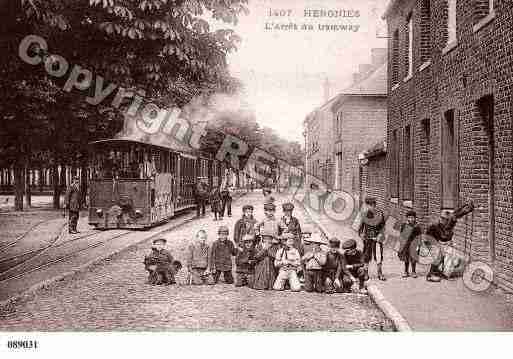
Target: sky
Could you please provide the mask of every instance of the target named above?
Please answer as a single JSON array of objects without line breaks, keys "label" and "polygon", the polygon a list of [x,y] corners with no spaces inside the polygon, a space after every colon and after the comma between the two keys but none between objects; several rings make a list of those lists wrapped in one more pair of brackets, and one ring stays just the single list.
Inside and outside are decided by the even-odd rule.
[{"label": "sky", "polygon": [[[351,83],[352,73],[357,72],[358,64],[370,62],[370,49],[376,47],[386,47],[386,40],[377,36],[385,36],[385,24],[381,19],[388,0],[249,0],[250,15],[239,18],[239,24],[233,28],[242,39],[237,52],[230,54],[228,60],[231,73],[243,82],[245,90],[242,96],[254,110],[261,125],[273,128],[283,137],[303,143],[302,124],[307,114],[324,102],[324,94],[323,83],[327,77],[330,83],[330,97]],[[358,17],[304,17],[304,10],[351,10],[360,12]],[[319,29],[318,25],[359,25],[358,31],[347,31]],[[266,30],[266,26],[273,26],[272,23],[284,24],[295,23],[299,30]],[[285,16],[269,16],[269,9],[284,10]],[[300,24],[311,24],[314,30],[301,30]]]}]

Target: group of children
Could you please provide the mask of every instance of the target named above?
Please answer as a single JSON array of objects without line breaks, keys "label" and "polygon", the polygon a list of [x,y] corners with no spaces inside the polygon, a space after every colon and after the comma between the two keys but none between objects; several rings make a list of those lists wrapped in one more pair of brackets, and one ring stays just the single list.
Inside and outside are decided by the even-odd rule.
[{"label": "group of children", "polygon": [[[303,286],[305,291],[330,293],[339,292],[350,292],[354,283],[358,283],[360,293],[366,293],[365,283],[369,278],[362,251],[358,250],[355,240],[349,239],[344,242],[341,249],[339,238],[331,238],[327,244],[322,237],[308,229],[302,229],[297,218],[292,216],[293,206],[290,202],[283,205],[283,216],[279,221],[275,216],[276,206],[271,202],[265,202],[264,207],[265,218],[260,223],[253,218],[253,206],[247,204],[243,208],[243,216],[235,223],[233,241],[229,239],[229,228],[223,225],[219,227],[217,232],[218,238],[212,245],[207,245],[207,234],[203,229],[197,232],[195,241],[188,246],[187,253],[188,285],[217,284],[222,275],[224,282],[239,287],[246,286],[259,290],[283,290],[288,288],[292,291],[300,291]],[[164,240],[155,240],[151,254],[145,258],[146,269],[150,272],[149,284],[172,284],[181,264],[175,262],[169,252],[161,247]],[[155,262],[155,258],[164,261],[160,266],[150,267],[150,264]],[[235,257],[235,278],[233,277],[232,258]]]}]

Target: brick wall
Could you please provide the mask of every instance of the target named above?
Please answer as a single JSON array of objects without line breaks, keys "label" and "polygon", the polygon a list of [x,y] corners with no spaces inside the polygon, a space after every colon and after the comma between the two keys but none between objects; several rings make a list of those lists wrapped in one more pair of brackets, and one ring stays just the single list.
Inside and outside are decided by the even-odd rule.
[{"label": "brick wall", "polygon": [[[478,208],[475,212],[460,221],[456,229],[454,242],[456,247],[469,253],[473,259],[483,260],[491,264],[495,271],[498,285],[513,289],[513,199],[512,195],[513,153],[513,60],[513,8],[508,0],[494,0],[495,17],[479,28],[481,22],[486,21],[488,1],[457,1],[457,44],[452,48],[447,48],[447,1],[432,0],[430,8],[430,41],[426,42],[425,0],[397,1],[387,16],[389,34],[399,31],[399,51],[402,55],[407,40],[406,23],[408,14],[413,12],[414,30],[414,77],[405,81],[407,65],[404,56],[399,56],[399,63],[393,63],[392,51],[389,52],[388,69],[399,68],[399,87],[389,81],[389,95],[387,129],[387,138],[389,142],[392,131],[397,130],[400,136],[399,143],[403,142],[403,130],[409,124],[413,130],[412,147],[414,162],[414,197],[412,206],[420,215],[420,222],[425,225],[436,218],[442,208],[441,191],[443,154],[441,149],[444,112],[454,110],[455,131],[457,144],[457,160],[454,164],[457,184],[457,205],[472,200]],[[387,203],[390,211],[399,216],[409,208],[400,198],[391,199],[389,186]],[[482,113],[483,99],[493,99],[493,117],[489,124],[486,114]],[[390,167],[390,150],[386,159]],[[392,37],[388,42],[391,50],[393,41]],[[428,56],[426,44],[431,48]]]},{"label": "brick wall", "polygon": [[358,155],[383,138],[385,132],[387,112],[387,99],[383,96],[345,96],[337,108],[337,115],[341,113],[342,119],[342,130],[337,140],[340,144],[338,148],[339,155],[338,188],[353,194],[358,193],[359,183],[359,170]]},{"label": "brick wall", "polygon": [[374,156],[368,159],[369,161],[367,164],[360,167],[362,175],[361,177],[360,194],[359,194],[362,201],[368,196],[376,198],[378,208],[388,208],[388,200],[386,192],[387,184],[387,173],[386,154],[379,154],[381,155]]}]

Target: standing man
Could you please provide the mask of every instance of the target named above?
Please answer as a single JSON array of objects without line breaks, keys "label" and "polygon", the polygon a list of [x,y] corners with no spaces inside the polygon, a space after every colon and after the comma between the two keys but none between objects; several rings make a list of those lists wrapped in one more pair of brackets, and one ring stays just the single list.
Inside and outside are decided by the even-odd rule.
[{"label": "standing man", "polygon": [[80,205],[81,196],[80,192],[79,183],[79,176],[74,176],[70,185],[67,189],[65,197],[65,207],[68,211],[68,229],[70,234],[80,233],[77,230],[77,225],[79,217]]},{"label": "standing man", "polygon": [[[383,258],[383,241],[384,237],[383,232],[385,224],[385,219],[382,211],[377,208],[376,198],[368,197],[365,199],[366,209],[362,215],[362,221],[358,229],[358,233],[362,238],[364,245],[363,252],[364,262],[368,265],[373,258],[377,265],[378,279],[384,281],[386,280],[382,270]],[[379,253],[377,248],[377,246],[379,249]]]},{"label": "standing man", "polygon": [[225,178],[222,183],[221,186],[221,191],[220,191],[222,203],[221,214],[220,216],[221,220],[224,216],[226,210],[228,218],[232,216],[232,207],[231,209],[232,202],[232,198],[231,187],[227,178]]},{"label": "standing man", "polygon": [[205,216],[206,206],[206,201],[207,197],[209,194],[208,188],[206,183],[204,183],[204,177],[198,177],[198,180],[195,189],[194,197],[195,197],[197,213],[197,217],[203,216],[204,217]]},{"label": "standing man", "polygon": [[[452,240],[454,233],[454,229],[458,219],[463,217],[474,211],[474,206],[472,202],[457,209],[452,213],[447,210],[442,210],[438,222],[430,225],[429,226],[426,231],[426,236],[429,236],[437,242],[434,245],[438,246],[440,250],[440,254],[435,262],[431,264],[429,271],[426,277],[426,281],[436,282],[440,282],[442,274],[443,274],[448,261],[447,254],[452,246]],[[429,247],[433,245],[432,243],[424,243]]]}]

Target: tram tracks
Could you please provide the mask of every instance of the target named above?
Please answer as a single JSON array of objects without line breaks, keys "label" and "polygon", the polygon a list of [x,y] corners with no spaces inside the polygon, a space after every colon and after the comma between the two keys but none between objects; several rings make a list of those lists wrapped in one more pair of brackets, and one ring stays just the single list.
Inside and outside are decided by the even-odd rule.
[{"label": "tram tracks", "polygon": [[[21,261],[4,271],[0,271],[0,284],[21,278],[24,276],[66,261],[71,259],[82,253],[99,247],[115,240],[134,233],[134,231],[124,230],[120,233],[112,235],[111,231],[104,231],[91,233],[64,241],[57,243],[61,236],[64,225],[59,234],[51,243],[44,247],[36,250],[32,250],[12,257],[0,260],[0,264],[5,263],[10,260],[17,259]],[[173,230],[192,221],[195,217],[190,218],[186,217],[180,220],[180,222],[167,228],[154,232],[143,240],[147,240]],[[94,239],[98,237],[100,239],[88,244],[80,246],[77,249],[72,247],[70,252],[65,250],[61,253],[58,252],[51,256],[50,251],[62,249],[65,245],[71,245],[80,240],[85,240]],[[24,260],[19,259],[30,254],[35,254]]]},{"label": "tram tracks", "polygon": [[[78,240],[79,238],[63,242],[56,246],[51,246],[44,249],[44,251],[15,266],[10,268],[6,271],[0,273],[0,283],[6,282],[49,267],[55,264],[68,260],[85,251],[104,245],[108,242],[127,235],[131,233],[130,231],[126,231],[109,237],[104,240],[100,240],[82,247],[55,257],[50,257],[50,261],[43,261],[43,263],[39,265],[9,276],[4,276],[8,273],[25,265],[29,262],[33,261],[42,257],[42,255],[52,249],[54,249]],[[81,237],[82,239],[86,237],[93,237],[96,235],[100,235],[106,232],[100,232]]]},{"label": "tram tracks", "polygon": [[4,252],[5,250],[14,246],[24,238],[37,227],[52,220],[53,219],[48,219],[50,220],[43,220],[33,224],[29,229],[20,235],[12,241],[6,244],[7,245],[0,246],[0,253]]}]

